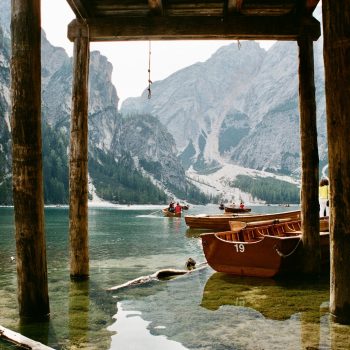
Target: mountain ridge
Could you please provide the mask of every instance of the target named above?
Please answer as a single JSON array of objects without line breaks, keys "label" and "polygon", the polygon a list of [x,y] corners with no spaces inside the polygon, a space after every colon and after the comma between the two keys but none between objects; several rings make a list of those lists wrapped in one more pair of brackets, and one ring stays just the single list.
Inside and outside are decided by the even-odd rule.
[{"label": "mountain ridge", "polygon": [[[220,49],[206,61],[186,68],[155,84],[151,101],[145,101],[145,90],[141,97],[126,99],[122,104],[121,113],[126,114],[136,110],[141,113],[145,111],[157,116],[174,136],[182,160],[187,167],[191,166],[198,171],[208,170],[227,163],[254,169],[269,170],[276,173],[300,176],[300,147],[298,93],[298,57],[297,44],[293,42],[276,42],[267,52],[253,42],[242,42],[240,46],[234,43]],[[320,39],[314,46],[318,133],[321,163],[327,163],[327,157],[323,64],[322,57],[322,44]]]}]

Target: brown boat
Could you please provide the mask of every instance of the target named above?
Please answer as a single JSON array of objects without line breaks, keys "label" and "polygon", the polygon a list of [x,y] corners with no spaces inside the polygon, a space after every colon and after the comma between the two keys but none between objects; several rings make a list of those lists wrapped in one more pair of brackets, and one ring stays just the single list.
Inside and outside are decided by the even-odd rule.
[{"label": "brown boat", "polygon": [[279,219],[283,218],[296,219],[294,220],[300,219],[300,210],[295,211],[289,211],[280,213],[262,214],[228,214],[208,215],[204,214],[194,215],[189,215],[185,216],[186,225],[190,228],[204,229],[208,229],[214,231],[219,231],[230,230],[229,221],[238,221],[249,222],[258,221]]},{"label": "brown boat", "polygon": [[228,206],[229,207],[224,207],[225,214],[226,213],[244,213],[251,212],[251,208],[244,208]]},{"label": "brown boat", "polygon": [[166,217],[181,217],[181,213],[170,212],[168,209],[169,208],[164,208],[163,210],[162,208],[163,215]]},{"label": "brown boat", "polygon": [[[302,267],[301,265],[302,261],[300,254],[302,250],[301,230],[300,229],[301,225],[300,220],[262,226],[247,227],[235,232],[231,231],[201,234],[203,250],[208,263],[215,271],[242,276],[269,277],[300,272]],[[329,262],[329,232],[320,232],[321,244],[321,256],[322,264],[326,267]]]}]

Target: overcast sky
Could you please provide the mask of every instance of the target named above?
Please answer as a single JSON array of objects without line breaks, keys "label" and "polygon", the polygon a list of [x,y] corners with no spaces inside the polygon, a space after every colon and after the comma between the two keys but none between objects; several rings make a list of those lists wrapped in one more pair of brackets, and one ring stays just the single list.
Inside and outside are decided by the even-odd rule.
[{"label": "overcast sky", "polygon": [[[97,50],[107,57],[113,66],[113,71],[112,80],[117,90],[118,95],[121,101],[128,97],[135,96],[140,96],[142,92],[148,85],[148,60],[149,42],[141,41],[136,41],[132,42],[119,42],[91,43],[90,50]],[[234,41],[153,41],[151,44],[151,79],[153,82],[167,77],[176,71],[199,61],[205,61],[220,47],[231,43]],[[51,44],[65,48],[69,56],[72,56],[73,48],[73,44],[67,38],[67,25],[75,17],[69,6],[65,0],[41,0],[42,8],[42,26]],[[267,48],[271,46],[273,42],[260,42],[262,47]]]}]

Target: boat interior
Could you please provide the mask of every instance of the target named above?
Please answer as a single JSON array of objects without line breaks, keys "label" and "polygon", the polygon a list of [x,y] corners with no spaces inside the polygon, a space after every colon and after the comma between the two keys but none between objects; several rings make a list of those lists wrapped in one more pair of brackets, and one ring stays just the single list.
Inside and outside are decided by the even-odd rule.
[{"label": "boat interior", "polygon": [[[302,235],[301,224],[301,220],[294,220],[290,221],[282,220],[275,220],[262,223],[264,222],[259,222],[255,225],[252,223],[247,224],[245,223],[241,223],[241,229],[237,230],[237,222],[232,222],[231,231],[221,232],[215,233],[216,237],[217,237],[226,241],[239,242],[256,242],[262,240],[265,236],[284,237],[293,237]],[[320,232],[328,232],[328,218],[322,218],[320,221]]]}]

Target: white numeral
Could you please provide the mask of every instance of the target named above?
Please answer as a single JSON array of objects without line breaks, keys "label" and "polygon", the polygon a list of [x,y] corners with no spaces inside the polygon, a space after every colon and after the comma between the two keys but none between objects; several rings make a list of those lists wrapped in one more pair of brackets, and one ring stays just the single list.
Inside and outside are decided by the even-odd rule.
[{"label": "white numeral", "polygon": [[243,253],[245,251],[245,247],[242,243],[240,244],[236,244],[234,245],[236,249],[236,253],[237,252]]}]

